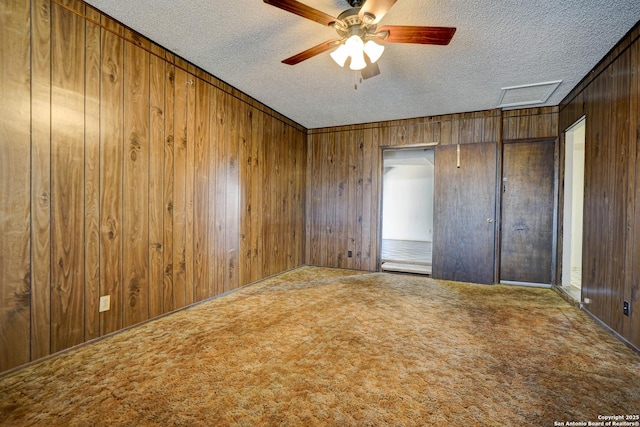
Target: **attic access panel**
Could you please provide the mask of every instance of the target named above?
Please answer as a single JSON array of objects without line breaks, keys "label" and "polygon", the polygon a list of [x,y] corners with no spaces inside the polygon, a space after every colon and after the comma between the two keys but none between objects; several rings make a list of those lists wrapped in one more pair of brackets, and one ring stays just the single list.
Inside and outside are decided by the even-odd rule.
[{"label": "attic access panel", "polygon": [[498,102],[498,108],[502,108],[519,107],[529,105],[544,104],[558,87],[561,84],[562,80],[546,82],[524,85],[505,87],[501,89],[501,95]]}]

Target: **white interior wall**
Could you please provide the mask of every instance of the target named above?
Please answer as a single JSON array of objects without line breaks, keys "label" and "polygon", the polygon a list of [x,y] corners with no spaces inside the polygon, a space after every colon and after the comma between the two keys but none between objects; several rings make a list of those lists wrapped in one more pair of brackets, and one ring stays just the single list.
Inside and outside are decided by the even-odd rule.
[{"label": "white interior wall", "polygon": [[423,241],[432,241],[433,230],[433,165],[427,163],[420,165],[398,165],[385,168],[383,187],[383,239],[389,239]]},{"label": "white interior wall", "polygon": [[574,132],[574,140],[573,163],[574,169],[572,199],[573,210],[572,221],[572,236],[571,266],[581,268],[582,258],[582,243],[583,221],[584,180],[585,144],[584,146],[585,130],[584,124]]},{"label": "white interior wall", "polygon": [[563,222],[563,254],[562,285],[571,285],[571,268],[580,270],[582,263],[582,242],[583,220],[585,138],[586,122],[582,120],[566,131],[565,146],[564,207]]}]

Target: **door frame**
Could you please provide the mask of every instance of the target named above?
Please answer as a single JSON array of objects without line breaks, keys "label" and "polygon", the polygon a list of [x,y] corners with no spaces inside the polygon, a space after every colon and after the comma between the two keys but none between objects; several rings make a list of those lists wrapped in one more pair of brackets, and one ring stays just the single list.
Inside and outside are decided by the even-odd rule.
[{"label": "door frame", "polygon": [[496,232],[496,237],[499,243],[496,247],[496,276],[495,283],[501,283],[501,270],[500,272],[502,253],[502,188],[504,176],[504,147],[508,145],[522,143],[554,143],[553,188],[553,203],[551,261],[551,283],[547,285],[545,284],[530,284],[522,282],[504,282],[524,286],[528,285],[536,287],[552,287],[557,283],[558,265],[558,243],[559,221],[559,168],[560,156],[559,152],[560,146],[558,138],[548,137],[542,137],[540,138],[506,139],[501,141],[499,149],[499,174],[496,184],[496,213],[498,220],[498,226]]},{"label": "door frame", "polygon": [[377,191],[378,197],[377,233],[376,240],[376,272],[382,272],[382,235],[383,213],[383,202],[384,180],[384,151],[391,150],[406,150],[425,149],[434,148],[441,144],[438,142],[430,142],[432,143],[397,145],[387,145],[378,147],[378,187]]},{"label": "door frame", "polygon": [[[566,147],[566,134],[581,122],[585,122],[585,133],[587,132],[586,123],[587,116],[584,114],[566,128],[560,131],[560,139],[558,144],[556,168],[558,176],[556,183],[558,188],[556,213],[558,217],[558,225],[555,234],[556,249],[555,250],[556,268],[554,276],[555,280],[554,284],[559,290],[562,286],[562,272],[564,251],[563,230],[564,225],[561,220],[563,220],[565,207],[564,206],[565,189],[564,188],[565,177]],[[562,185],[559,185],[561,179]]]}]

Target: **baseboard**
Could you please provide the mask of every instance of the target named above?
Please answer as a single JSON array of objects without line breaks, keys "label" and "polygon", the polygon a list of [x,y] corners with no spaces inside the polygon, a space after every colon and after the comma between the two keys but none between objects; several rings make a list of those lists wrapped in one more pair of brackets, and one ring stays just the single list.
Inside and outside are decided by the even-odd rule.
[{"label": "baseboard", "polygon": [[597,323],[602,327],[609,332],[615,337],[622,342],[628,347],[639,355],[640,355],[640,348],[637,347],[601,320],[592,313],[586,309],[584,305],[581,305],[581,310],[583,311]]},{"label": "baseboard", "polygon": [[511,281],[502,280],[498,283],[501,284],[519,286],[532,287],[545,288],[550,289],[553,285],[549,284],[529,282]]}]

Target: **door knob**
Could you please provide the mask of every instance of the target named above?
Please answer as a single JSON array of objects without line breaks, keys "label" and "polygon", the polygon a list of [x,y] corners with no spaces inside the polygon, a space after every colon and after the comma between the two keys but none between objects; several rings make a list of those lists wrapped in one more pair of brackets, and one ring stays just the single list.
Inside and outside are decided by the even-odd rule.
[{"label": "door knob", "polygon": [[493,223],[494,221],[494,219],[492,218],[487,218],[487,222],[489,223]]}]

